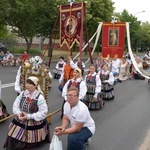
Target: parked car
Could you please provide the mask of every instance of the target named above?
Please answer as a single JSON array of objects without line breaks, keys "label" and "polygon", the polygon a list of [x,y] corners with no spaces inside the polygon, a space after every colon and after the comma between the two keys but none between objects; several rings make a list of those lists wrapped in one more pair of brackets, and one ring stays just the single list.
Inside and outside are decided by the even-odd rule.
[{"label": "parked car", "polygon": [[0,43],[0,52],[3,51],[4,53],[5,55],[8,49],[3,43]]}]

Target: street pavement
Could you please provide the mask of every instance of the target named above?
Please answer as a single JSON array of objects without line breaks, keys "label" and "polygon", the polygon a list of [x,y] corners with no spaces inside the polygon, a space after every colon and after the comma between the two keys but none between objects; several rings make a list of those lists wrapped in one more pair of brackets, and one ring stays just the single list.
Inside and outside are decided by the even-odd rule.
[{"label": "street pavement", "polygon": [[[146,150],[146,148],[150,148],[150,142],[145,142],[145,140],[149,139],[150,123],[149,119],[150,117],[150,86],[147,82],[147,80],[137,80],[131,79],[121,83],[117,83],[114,87],[115,91],[115,100],[111,101],[105,101],[105,107],[101,110],[94,111],[90,111],[92,116],[95,121],[96,125],[96,133],[92,138],[90,143],[88,147],[89,150]],[[14,83],[16,74],[18,67],[11,67],[5,66],[7,67],[0,66],[0,79],[2,82],[2,99],[6,105],[9,113],[12,114],[12,105],[16,97],[16,92],[15,94],[13,83]],[[57,87],[58,87],[58,79],[52,79],[52,87],[49,92],[49,100],[48,104],[49,108],[49,114],[60,108],[63,102],[63,99],[60,92]],[[0,146],[0,150],[4,149],[3,148],[3,144],[6,138],[7,133],[7,129],[12,118],[0,123],[0,135],[1,139]],[[52,116],[52,122],[49,126],[50,128],[51,138],[53,135],[53,130],[56,126],[61,125],[60,112]],[[39,147],[33,150],[49,150],[49,143],[44,143]],[[67,136],[59,136],[62,141],[64,150],[66,150],[67,140]],[[52,63],[51,67],[51,71],[52,71],[56,63]],[[146,147],[145,149],[142,147]]]}]

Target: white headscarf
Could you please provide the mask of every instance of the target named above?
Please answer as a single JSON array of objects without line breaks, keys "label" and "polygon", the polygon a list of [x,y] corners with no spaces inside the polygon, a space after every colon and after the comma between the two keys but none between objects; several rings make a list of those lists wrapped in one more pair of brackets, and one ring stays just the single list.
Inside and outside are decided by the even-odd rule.
[{"label": "white headscarf", "polygon": [[30,79],[35,85],[36,87],[37,85],[37,90],[39,90],[43,95],[43,93],[40,87],[38,78],[34,76],[31,76],[27,79]]}]

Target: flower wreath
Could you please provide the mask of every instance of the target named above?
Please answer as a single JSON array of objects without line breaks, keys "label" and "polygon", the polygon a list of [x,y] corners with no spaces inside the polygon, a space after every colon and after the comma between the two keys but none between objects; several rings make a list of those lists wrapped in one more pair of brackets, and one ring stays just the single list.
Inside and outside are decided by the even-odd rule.
[{"label": "flower wreath", "polygon": [[33,66],[37,66],[43,62],[43,61],[40,56],[36,56],[31,58],[29,59],[31,60],[29,60],[32,65],[33,63]]}]

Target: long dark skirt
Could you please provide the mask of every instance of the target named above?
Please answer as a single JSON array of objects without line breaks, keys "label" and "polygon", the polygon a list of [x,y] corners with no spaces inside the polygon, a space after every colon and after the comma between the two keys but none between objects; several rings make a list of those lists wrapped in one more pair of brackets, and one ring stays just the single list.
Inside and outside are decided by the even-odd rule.
[{"label": "long dark skirt", "polygon": [[107,83],[103,83],[103,86],[101,87],[103,87],[101,91],[102,99],[105,100],[113,100],[115,95],[114,94],[114,90],[113,85],[111,85]]}]

